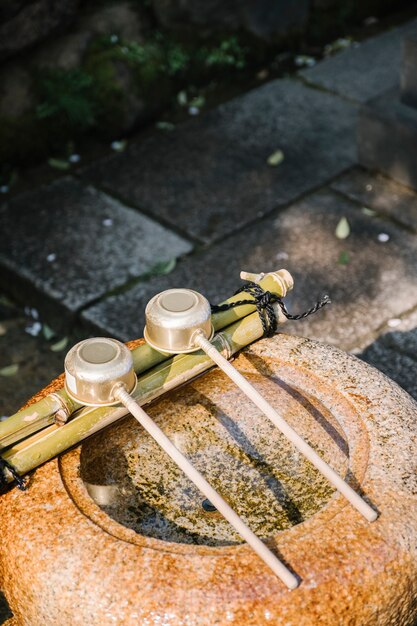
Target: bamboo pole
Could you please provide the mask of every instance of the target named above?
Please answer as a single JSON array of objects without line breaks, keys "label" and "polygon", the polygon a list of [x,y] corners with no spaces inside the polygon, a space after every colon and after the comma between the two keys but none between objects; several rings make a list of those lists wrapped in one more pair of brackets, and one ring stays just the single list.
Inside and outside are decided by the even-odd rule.
[{"label": "bamboo pole", "polygon": [[[2,456],[7,461],[14,467],[19,474],[23,475],[125,416],[128,411],[123,407],[108,407],[92,408],[84,407],[77,411],[73,418],[62,426],[52,425],[8,449]],[[138,378],[138,384],[132,396],[142,406],[202,374],[214,366],[213,360],[202,351],[189,354],[177,355],[166,360]],[[254,313],[229,326],[217,335],[213,342],[217,349],[222,352],[229,358],[241,349],[263,336],[263,329],[258,313]],[[11,475],[6,471],[8,482],[12,481]]]},{"label": "bamboo pole", "polygon": [[[53,424],[60,411],[64,422],[82,406],[70,398],[63,388],[7,418],[0,423],[0,451],[29,436]],[[282,297],[293,287],[293,281],[291,275],[285,270],[265,274],[251,274],[244,272],[240,273],[243,279],[258,282],[263,289]],[[168,355],[155,350],[146,343],[132,350],[132,354],[135,372],[139,375],[167,360]],[[215,331],[221,330],[234,322],[247,316],[254,312],[256,305],[243,305],[236,308],[212,314],[212,321]],[[232,296],[222,303],[232,303],[243,299],[254,300],[250,294],[243,293]]]}]

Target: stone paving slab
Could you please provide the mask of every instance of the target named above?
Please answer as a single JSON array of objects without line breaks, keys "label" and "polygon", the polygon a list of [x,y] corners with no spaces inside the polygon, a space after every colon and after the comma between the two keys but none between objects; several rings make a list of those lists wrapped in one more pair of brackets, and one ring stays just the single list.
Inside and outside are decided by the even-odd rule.
[{"label": "stone paving slab", "polygon": [[[304,321],[287,324],[284,331],[321,340],[348,350],[365,345],[374,338],[373,334],[389,317],[395,317],[417,305],[417,265],[415,237],[392,223],[364,214],[359,205],[327,189],[316,193],[294,204],[276,217],[270,217],[253,227],[247,228],[238,235],[182,262],[172,274],[146,283],[138,284],[130,291],[102,302],[86,310],[83,314],[84,321],[108,333],[126,339],[142,336],[144,307],[151,296],[164,289],[183,286],[202,291],[214,304],[225,298],[239,286],[239,273],[241,269],[252,271],[269,271],[285,267],[294,275],[295,289],[288,302],[292,312],[302,312],[325,293],[329,293],[334,304]],[[338,240],[335,235],[336,226],[342,217],[347,217],[351,227],[351,233],[347,240]],[[382,243],[377,238],[382,232],[389,236],[389,241]],[[347,254],[350,262],[346,265],[339,264],[340,256],[345,263]]]},{"label": "stone paving slab", "polygon": [[[126,151],[95,163],[84,170],[84,178],[138,207],[203,242],[212,242],[234,231],[276,208],[291,202],[302,194],[323,184],[356,162],[356,107],[334,96],[310,89],[293,80],[275,80],[180,126],[174,131],[157,134],[130,145]],[[279,149],[283,151],[284,161],[274,168],[266,162],[268,157]]]},{"label": "stone paving slab", "polygon": [[385,214],[400,222],[407,227],[417,232],[417,194],[408,187],[402,185],[380,174],[359,168],[355,168],[332,183],[331,187],[363,205],[380,213]]},{"label": "stone paving slab", "polygon": [[400,99],[400,91],[398,87],[385,92],[371,101],[361,109],[358,122],[358,150],[359,162],[367,168],[380,171],[401,183],[417,189],[417,110],[402,103]]},{"label": "stone paving slab", "polygon": [[361,354],[359,356],[367,362],[375,366],[400,385],[417,400],[417,310],[402,319],[395,319],[390,321],[395,324],[395,331],[387,327],[384,333]]},{"label": "stone paving slab", "polygon": [[417,20],[412,20],[404,25],[367,40],[336,55],[322,61],[314,67],[298,72],[309,83],[338,94],[350,100],[363,103],[398,83],[400,79],[400,70],[402,58],[402,41],[405,35],[410,34],[417,31]]},{"label": "stone paving slab", "polygon": [[401,68],[401,98],[404,103],[417,108],[417,74],[416,70],[417,64],[417,28],[416,31],[405,38],[403,45],[404,47],[404,51],[403,60]]},{"label": "stone paving slab", "polygon": [[177,257],[190,251],[191,244],[138,212],[127,208],[112,198],[71,178],[67,177],[34,192],[21,195],[0,207],[0,279],[9,291],[22,292],[22,284],[29,294],[38,293],[41,305],[45,305],[45,299],[61,306],[62,310],[73,312],[109,291],[148,271],[158,263]]}]

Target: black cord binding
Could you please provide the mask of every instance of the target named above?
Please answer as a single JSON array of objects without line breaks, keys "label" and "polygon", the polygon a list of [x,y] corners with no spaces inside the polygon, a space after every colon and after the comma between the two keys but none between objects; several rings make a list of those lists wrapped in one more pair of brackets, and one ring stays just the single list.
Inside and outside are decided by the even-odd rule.
[{"label": "black cord binding", "polygon": [[214,313],[228,310],[243,305],[255,305],[261,321],[265,337],[271,337],[276,331],[278,323],[273,304],[277,303],[285,317],[290,320],[300,320],[316,312],[323,307],[331,302],[329,296],[325,296],[309,309],[303,313],[296,315],[290,314],[286,306],[281,297],[268,291],[263,290],[257,283],[249,282],[234,293],[236,294],[243,292],[250,294],[255,300],[241,300],[220,305],[211,305],[212,312]]},{"label": "black cord binding", "polygon": [[25,480],[21,477],[13,466],[0,456],[0,490],[5,487],[8,483],[5,473],[6,468],[10,472],[17,484],[19,489],[23,491],[27,488]]}]

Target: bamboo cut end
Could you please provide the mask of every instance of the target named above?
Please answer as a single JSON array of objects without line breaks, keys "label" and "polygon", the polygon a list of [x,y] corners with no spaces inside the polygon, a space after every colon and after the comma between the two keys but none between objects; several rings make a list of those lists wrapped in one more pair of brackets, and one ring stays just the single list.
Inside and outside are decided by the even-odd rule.
[{"label": "bamboo cut end", "polygon": [[241,271],[240,276],[241,279],[257,283],[271,291],[278,294],[280,297],[284,297],[289,291],[293,289],[294,283],[292,275],[285,269],[281,269],[277,271],[266,273],[254,273],[243,271]]}]

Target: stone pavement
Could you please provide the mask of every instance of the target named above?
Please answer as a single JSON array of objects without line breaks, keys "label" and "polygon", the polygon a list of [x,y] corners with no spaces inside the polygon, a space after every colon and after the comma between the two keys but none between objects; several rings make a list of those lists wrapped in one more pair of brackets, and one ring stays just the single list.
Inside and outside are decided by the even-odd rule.
[{"label": "stone pavement", "polygon": [[[126,339],[142,336],[144,305],[158,290],[174,286],[196,287],[215,303],[239,287],[239,270],[262,271],[287,267],[295,276],[295,290],[287,302],[296,313],[310,306],[322,293],[329,293],[334,304],[305,322],[287,324],[286,331],[316,338],[359,353],[415,393],[416,355],[410,347],[416,340],[417,280],[417,196],[412,190],[356,166],[356,129],[359,104],[394,86],[399,77],[401,37],[416,28],[416,20],[349,49],[293,77],[273,81],[176,127],[174,131],[158,131],[137,136],[123,153],[111,155],[43,187],[11,198],[0,207],[0,287],[26,304],[37,307],[42,319],[60,332],[103,333]],[[343,216],[351,225],[348,238],[338,240],[334,231]]]},{"label": "stone pavement", "polygon": [[417,20],[412,20],[404,25],[372,38],[356,47],[350,48],[330,58],[325,60],[313,67],[299,72],[306,82],[311,85],[339,95],[349,100],[359,103],[363,103],[377,96],[386,90],[398,84],[400,80],[400,69],[402,53],[403,37],[415,32],[417,27]]},{"label": "stone pavement", "polygon": [[11,288],[18,298],[21,288],[39,294],[41,303],[45,299],[50,307],[54,305],[68,315],[75,313],[92,301],[150,271],[159,263],[167,262],[191,250],[191,244],[145,216],[124,206],[115,199],[70,177],[66,177],[33,192],[22,194],[0,208],[0,231],[3,235],[0,253],[0,271],[6,276],[13,276],[14,280]]},{"label": "stone pavement", "polygon": [[[307,88],[297,81],[285,79],[270,82],[217,108],[198,119],[191,120],[174,131],[136,142],[122,155],[116,155],[100,161],[83,171],[83,178],[141,210],[198,241],[209,243],[232,234],[248,224],[286,205],[302,194],[323,184],[356,161],[356,141],[353,131],[356,121],[356,107],[331,95]],[[267,164],[268,157],[277,150],[283,151],[284,160],[277,168]]]}]

